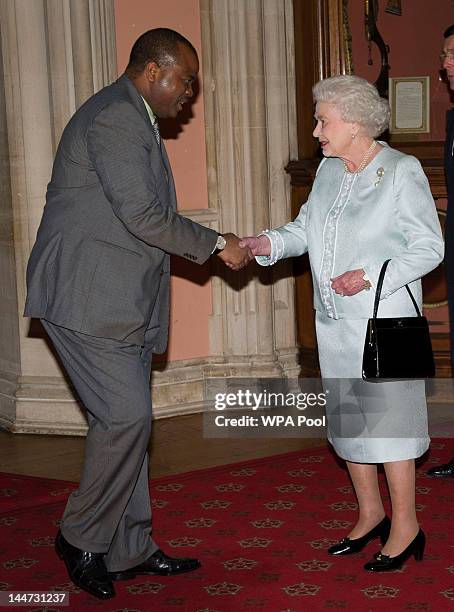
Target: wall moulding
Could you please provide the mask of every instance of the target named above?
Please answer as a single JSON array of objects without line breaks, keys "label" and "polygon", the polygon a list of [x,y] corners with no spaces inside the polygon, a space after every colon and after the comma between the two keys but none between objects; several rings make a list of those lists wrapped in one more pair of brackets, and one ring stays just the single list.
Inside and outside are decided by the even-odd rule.
[{"label": "wall moulding", "polygon": [[[14,377],[0,377],[0,428],[16,433],[64,435],[86,435],[87,427],[83,407],[77,399],[68,383],[63,377],[22,376]],[[275,355],[245,355],[241,356],[184,360],[168,363],[162,371],[162,364],[156,363],[152,374],[153,419],[203,412],[208,408],[204,395],[204,389],[207,382],[216,378],[243,378],[247,367],[248,378],[273,378],[286,377],[284,368],[277,366]],[[283,363],[295,361],[296,355],[292,351],[279,355]]]}]

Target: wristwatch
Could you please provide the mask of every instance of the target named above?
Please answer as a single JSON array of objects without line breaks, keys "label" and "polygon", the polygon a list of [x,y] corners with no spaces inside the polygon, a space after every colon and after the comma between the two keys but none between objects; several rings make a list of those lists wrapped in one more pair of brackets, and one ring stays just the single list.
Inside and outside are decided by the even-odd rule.
[{"label": "wristwatch", "polygon": [[215,245],[215,249],[214,249],[212,254],[215,255],[219,254],[226,246],[226,240],[223,235],[219,234]]}]

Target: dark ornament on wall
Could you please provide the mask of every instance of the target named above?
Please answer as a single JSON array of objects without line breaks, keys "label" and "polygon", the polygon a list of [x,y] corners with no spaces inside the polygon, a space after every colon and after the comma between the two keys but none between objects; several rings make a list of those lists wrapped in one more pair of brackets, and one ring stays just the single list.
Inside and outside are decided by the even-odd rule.
[{"label": "dark ornament on wall", "polygon": [[365,0],[365,20],[366,36],[369,46],[369,57],[368,64],[373,65],[371,50],[371,43],[376,44],[379,50],[381,59],[381,67],[379,75],[375,83],[377,89],[381,96],[387,98],[389,85],[388,83],[390,67],[388,61],[389,46],[384,41],[377,27],[378,11],[378,0]]}]

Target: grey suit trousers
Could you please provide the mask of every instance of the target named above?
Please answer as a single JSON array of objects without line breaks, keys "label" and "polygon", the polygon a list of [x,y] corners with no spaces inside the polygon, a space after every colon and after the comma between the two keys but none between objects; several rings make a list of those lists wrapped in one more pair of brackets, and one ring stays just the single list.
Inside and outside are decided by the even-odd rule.
[{"label": "grey suit trousers", "polygon": [[69,497],[60,530],[69,543],[85,551],[105,553],[105,561],[108,571],[123,570],[142,562],[159,548],[151,538],[151,509],[148,484],[148,446],[151,429],[151,397],[150,393],[151,347],[144,347],[116,340],[85,335],[41,320],[87,412],[89,428],[86,440],[84,462],[79,488]]}]

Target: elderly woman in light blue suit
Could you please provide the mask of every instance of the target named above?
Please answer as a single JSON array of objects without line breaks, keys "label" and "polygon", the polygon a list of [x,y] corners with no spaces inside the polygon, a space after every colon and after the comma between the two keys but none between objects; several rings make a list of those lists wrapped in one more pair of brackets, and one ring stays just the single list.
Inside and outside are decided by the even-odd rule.
[{"label": "elderly woman in light blue suit", "polygon": [[[310,197],[295,220],[277,229],[265,230],[257,237],[243,238],[261,265],[271,265],[281,259],[309,252],[314,289],[314,302],[321,374],[324,379],[355,379],[352,401],[356,400],[361,412],[370,412],[377,425],[376,434],[368,435],[354,426],[354,418],[342,414],[342,403],[327,414],[329,439],[338,455],[346,460],[359,504],[358,521],[348,535],[328,550],[331,555],[345,555],[359,551],[376,538],[381,538],[383,548],[363,567],[370,571],[386,571],[398,568],[412,555],[419,560],[423,557],[425,537],[417,522],[415,507],[415,459],[423,454],[429,446],[424,381],[369,383],[361,380],[362,355],[368,318],[372,316],[374,291],[383,262],[390,259],[383,286],[379,311],[379,317],[415,316],[414,308],[405,289],[407,283],[419,305],[422,301],[421,278],[437,266],[443,258],[443,242],[438,218],[427,180],[417,159],[400,152],[375,139],[389,124],[389,105],[369,82],[354,76],[337,76],[320,81],[313,87],[316,126],[313,134],[319,141],[324,157],[319,166]],[[378,486],[377,463],[383,463],[391,495],[392,521],[386,516]],[[335,423],[337,417],[351,429],[341,435]]]}]

